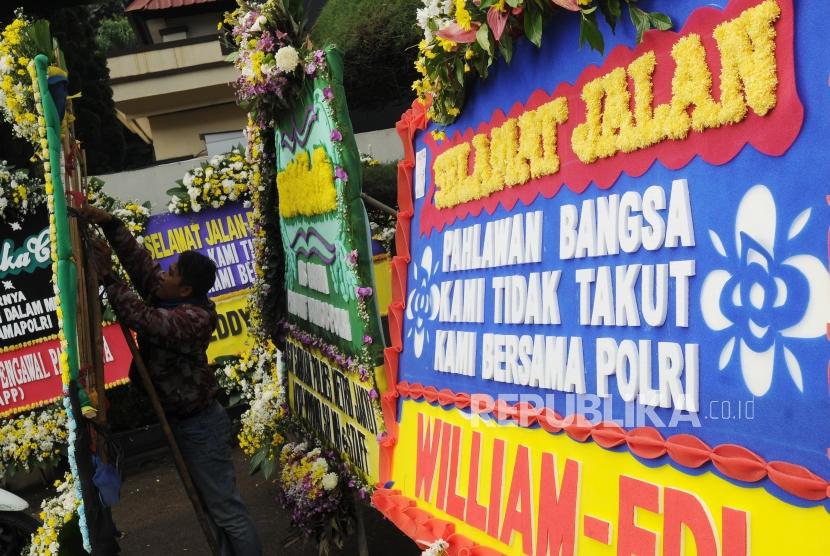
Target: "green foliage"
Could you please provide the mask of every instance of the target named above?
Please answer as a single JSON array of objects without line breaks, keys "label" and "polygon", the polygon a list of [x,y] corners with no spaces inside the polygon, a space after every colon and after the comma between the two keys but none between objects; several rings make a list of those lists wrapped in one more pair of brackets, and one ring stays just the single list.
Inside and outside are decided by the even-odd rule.
[{"label": "green foliage", "polygon": [[84,7],[57,10],[50,18],[52,34],[58,41],[65,55],[68,68],[70,94],[81,93],[81,97],[74,102],[76,133],[86,151],[89,174],[100,174],[122,169],[125,156],[125,143],[123,127],[116,117],[111,89],[108,83],[109,74],[105,58],[98,49],[95,39],[96,31],[91,22],[88,10]]},{"label": "green foliage", "polygon": [[344,52],[344,85],[350,106],[367,109],[377,108],[402,98],[414,98],[410,85],[417,76],[413,66],[417,53],[415,46],[421,38],[415,22],[415,10],[422,5],[419,0],[329,0],[323,9],[312,32],[312,37],[318,48],[333,43]]},{"label": "green foliage", "polygon": [[137,42],[137,38],[133,29],[126,17],[121,16],[102,20],[99,25],[95,40],[101,52],[107,52],[126,49],[136,46]]},{"label": "green foliage", "polygon": [[388,163],[371,164],[364,164],[362,168],[363,179],[362,188],[364,193],[385,204],[393,208],[397,207],[397,164],[393,162]]}]

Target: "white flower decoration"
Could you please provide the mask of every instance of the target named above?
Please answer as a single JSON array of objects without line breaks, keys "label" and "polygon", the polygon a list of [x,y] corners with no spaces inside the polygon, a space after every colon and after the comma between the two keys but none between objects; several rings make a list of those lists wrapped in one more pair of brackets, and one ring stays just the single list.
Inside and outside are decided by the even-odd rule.
[{"label": "white flower decoration", "polygon": [[321,480],[321,484],[326,491],[330,491],[336,487],[338,483],[338,476],[335,472],[331,472],[324,475]]},{"label": "white flower decoration", "polygon": [[406,337],[414,337],[414,352],[416,358],[420,358],[423,352],[424,344],[429,342],[429,336],[425,329],[426,321],[434,321],[438,314],[440,302],[440,289],[430,281],[437,271],[438,261],[433,266],[431,246],[427,246],[423,252],[420,264],[413,264],[413,285],[407,300],[406,315],[407,320],[414,321],[414,325],[410,325]]},{"label": "white flower decoration", "polygon": [[283,46],[274,55],[274,65],[283,72],[286,73],[293,71],[297,66],[300,60],[296,49],[290,46]]},{"label": "white flower decoration", "polygon": [[[756,185],[747,191],[738,208],[735,221],[735,252],[738,260],[730,259],[720,237],[713,229],[708,232],[717,252],[731,263],[731,270],[714,270],[705,277],[701,292],[701,307],[706,326],[715,331],[727,330],[731,336],[720,353],[719,368],[723,371],[732,360],[735,344],[739,344],[739,363],[745,384],[753,395],[761,397],[769,391],[777,354],[781,354],[792,380],[800,392],[804,390],[801,366],[791,347],[790,338],[816,338],[824,335],[830,304],[830,275],[822,262],[814,256],[802,254],[790,256],[782,261],[775,261],[775,250],[785,251],[784,240],[777,243],[777,210],[771,191],[765,185]],[[795,218],[787,233],[786,241],[792,240],[803,231],[812,214],[809,207]]]}]

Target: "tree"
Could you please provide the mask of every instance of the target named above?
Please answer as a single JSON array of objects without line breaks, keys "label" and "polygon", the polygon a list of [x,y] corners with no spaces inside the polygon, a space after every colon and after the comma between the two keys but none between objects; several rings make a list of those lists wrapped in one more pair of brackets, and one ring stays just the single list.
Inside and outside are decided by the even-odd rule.
[{"label": "tree", "polygon": [[105,58],[98,49],[95,41],[96,31],[90,22],[88,10],[84,7],[57,10],[50,19],[53,36],[57,39],[65,55],[69,78],[69,93],[81,91],[81,97],[74,105],[76,118],[75,125],[76,133],[87,153],[88,168],[90,175],[120,170],[124,161],[125,147],[122,125],[116,117],[111,88],[108,83],[109,73]]},{"label": "tree", "polygon": [[315,44],[321,47],[331,43],[337,46],[344,52],[344,85],[353,121],[358,111],[375,111],[393,104],[394,119],[402,112],[398,107],[405,107],[415,98],[410,85],[418,77],[413,65],[418,51],[416,47],[420,37],[416,23],[416,10],[421,4],[420,0],[329,0],[321,12],[312,33]]}]

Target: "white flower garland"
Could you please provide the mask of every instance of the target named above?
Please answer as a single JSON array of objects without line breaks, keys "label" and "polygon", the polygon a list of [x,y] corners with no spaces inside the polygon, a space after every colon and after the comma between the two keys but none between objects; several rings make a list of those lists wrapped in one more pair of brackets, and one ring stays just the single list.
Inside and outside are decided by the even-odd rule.
[{"label": "white flower garland", "polygon": [[43,182],[31,177],[26,170],[11,168],[5,160],[0,160],[0,221],[7,221],[11,219],[20,219],[34,212],[36,208],[47,202]]},{"label": "white flower garland", "polygon": [[63,408],[56,405],[40,411],[31,412],[12,418],[7,418],[0,423],[0,476],[12,471],[30,471],[36,467],[42,466],[58,457],[65,450],[68,434],[66,427],[66,413]]},{"label": "white flower garland", "polygon": [[64,479],[55,482],[57,496],[44,500],[41,506],[42,510],[39,516],[43,524],[32,537],[31,544],[26,556],[56,556],[59,551],[58,537],[63,526],[71,520],[80,505],[76,495],[75,482],[71,473],[66,473]]},{"label": "white flower garland", "polygon": [[167,191],[171,196],[167,209],[171,213],[180,214],[200,211],[205,207],[219,208],[229,202],[243,201],[245,208],[251,207],[250,199],[249,184],[253,176],[242,147],[234,147],[231,151],[222,155],[216,155],[196,168],[191,169],[178,182],[178,186]]}]

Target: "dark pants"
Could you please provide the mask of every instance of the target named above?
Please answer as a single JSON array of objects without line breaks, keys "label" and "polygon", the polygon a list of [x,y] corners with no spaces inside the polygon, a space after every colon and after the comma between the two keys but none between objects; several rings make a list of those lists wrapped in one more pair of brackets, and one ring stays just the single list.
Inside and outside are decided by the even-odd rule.
[{"label": "dark pants", "polygon": [[260,556],[262,552],[255,526],[237,490],[235,472],[231,456],[230,439],[231,432],[230,421],[221,405],[215,401],[208,409],[192,417],[176,422],[171,421],[171,426],[194,483],[210,517],[222,556]]}]

